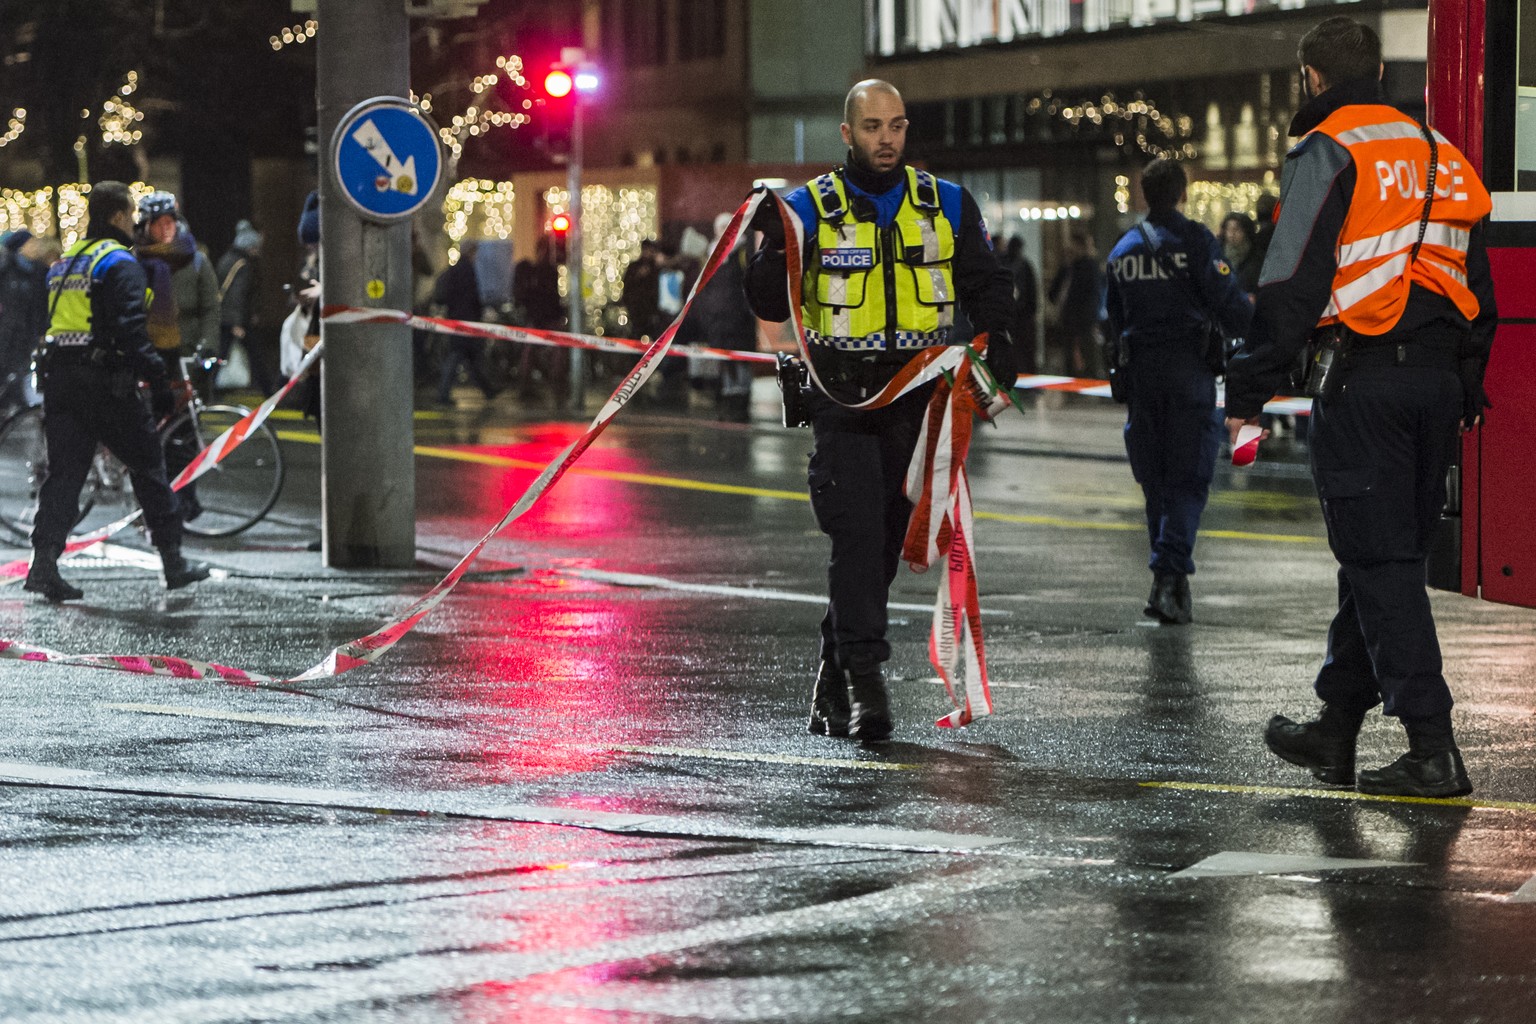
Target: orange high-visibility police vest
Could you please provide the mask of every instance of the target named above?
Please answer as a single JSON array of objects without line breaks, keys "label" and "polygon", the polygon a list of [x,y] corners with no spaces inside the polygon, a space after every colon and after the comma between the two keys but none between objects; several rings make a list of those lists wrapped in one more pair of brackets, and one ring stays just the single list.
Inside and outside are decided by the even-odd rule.
[{"label": "orange high-visibility police vest", "polygon": [[1491,211],[1491,197],[1461,151],[1435,131],[1438,152],[1435,194],[1422,245],[1416,259],[1409,259],[1421,227],[1430,150],[1418,124],[1388,105],[1349,105],[1340,109],[1315,128],[1347,149],[1356,169],[1356,184],[1337,246],[1337,265],[1330,301],[1318,326],[1341,323],[1361,335],[1377,336],[1389,332],[1400,321],[1412,285],[1418,285],[1450,299],[1468,320],[1476,318],[1481,304],[1467,286],[1467,252],[1472,228]]}]

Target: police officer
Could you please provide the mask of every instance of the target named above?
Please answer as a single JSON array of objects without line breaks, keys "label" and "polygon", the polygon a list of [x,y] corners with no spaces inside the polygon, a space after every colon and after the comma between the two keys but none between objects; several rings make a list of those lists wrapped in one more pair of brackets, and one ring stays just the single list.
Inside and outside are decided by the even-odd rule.
[{"label": "police officer", "polygon": [[[49,271],[50,326],[39,362],[48,463],[32,537],[33,557],[24,587],[54,603],[82,598],[82,591],[61,578],[57,564],[70,530],[79,518],[78,497],[99,443],[104,445],[126,466],[153,542],[161,554],[166,588],[175,590],[209,576],[207,565],[187,561],[181,553],[182,523],[176,497],[170,488],[154,423],[171,412],[174,405],[165,367],[146,334],[146,275],[129,250],[136,206],[126,184],[106,180],[93,186],[88,195],[88,236],[70,247]],[[137,381],[149,382],[155,420],[137,397]]]},{"label": "police officer", "polygon": [[[1011,385],[1018,375],[1007,331],[1013,308],[1012,279],[997,261],[977,204],[965,189],[904,163],[907,119],[899,91],[885,81],[865,80],[847,94],[841,136],[848,149],[846,163],[791,193],[786,201],[805,229],[803,313],[809,349],[821,380],[844,402],[858,402],[878,392],[920,348],[964,342],[956,307],[990,337],[985,358],[995,377]],[[811,733],[879,741],[889,738],[893,725],[882,665],[890,658],[886,607],[912,508],[902,490],[931,388],[926,386],[880,409],[856,412],[817,392],[808,401],[815,442],[807,476],[817,525],[830,537],[829,604],[821,624],[821,658],[808,728]],[[783,227],[773,203],[764,203],[754,223],[766,240],[747,270],[745,287],[753,310],[763,319],[779,322],[789,319]]]},{"label": "police officer", "polygon": [[[1335,361],[1314,401],[1311,430],[1312,468],[1338,569],[1338,608],[1314,689],[1324,704],[1318,719],[1300,723],[1275,715],[1266,728],[1265,741],[1275,754],[1328,782],[1379,794],[1444,797],[1472,791],[1452,731],[1451,703],[1425,584],[1427,545],[1445,498],[1445,475],[1457,442],[1457,424],[1471,430],[1488,404],[1481,388],[1497,314],[1481,225],[1491,199],[1464,155],[1448,141],[1383,102],[1380,91],[1381,43],[1373,30],[1342,16],[1323,21],[1301,40],[1299,55],[1310,101],[1297,113],[1290,132],[1303,137],[1286,158],[1278,224],[1261,275],[1253,330],[1229,369],[1226,422],[1233,437],[1280,385],[1309,338]],[[1383,768],[1355,773],[1355,740],[1365,714],[1379,703],[1406,728],[1410,751]]]},{"label": "police officer", "polygon": [[1247,329],[1253,310],[1208,228],[1185,217],[1179,209],[1186,199],[1187,175],[1177,162],[1158,158],[1145,167],[1140,185],[1149,210],[1146,220],[1126,233],[1109,254],[1108,310],[1111,330],[1123,353],[1128,393],[1128,414],[1125,441],[1134,477],[1143,489],[1151,550],[1149,561],[1154,583],[1143,613],[1166,624],[1186,624],[1193,618],[1188,576],[1195,571],[1192,553],[1223,433],[1222,418],[1216,409],[1216,377],[1225,354],[1209,327],[1215,321],[1228,336],[1241,336]]}]

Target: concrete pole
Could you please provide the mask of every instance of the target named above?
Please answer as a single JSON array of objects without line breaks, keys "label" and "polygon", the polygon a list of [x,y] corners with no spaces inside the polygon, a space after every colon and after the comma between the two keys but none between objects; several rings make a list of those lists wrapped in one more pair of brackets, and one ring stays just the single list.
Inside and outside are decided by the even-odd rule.
[{"label": "concrete pole", "polygon": [[[583,238],[581,193],[583,166],[583,100],[580,90],[573,89],[571,148],[567,166],[570,225],[567,241],[569,296],[569,331],[574,334],[583,333],[584,297],[582,269],[583,265]],[[569,403],[571,411],[579,414],[584,410],[586,354],[580,348],[571,348],[569,355]]]},{"label": "concrete pole", "polygon": [[[413,451],[413,381],[410,328],[396,325],[343,325],[322,323],[322,548],[325,565],[342,568],[412,567],[415,559],[415,503]],[[317,36],[317,101],[319,121],[323,301],[327,304],[411,309],[410,221],[387,225],[365,221],[343,198],[331,167],[330,141],[341,118],[359,102],[378,95],[409,96],[409,23],[404,0],[318,0],[317,19],[324,28]],[[368,282],[383,282],[383,294],[368,295]]]}]

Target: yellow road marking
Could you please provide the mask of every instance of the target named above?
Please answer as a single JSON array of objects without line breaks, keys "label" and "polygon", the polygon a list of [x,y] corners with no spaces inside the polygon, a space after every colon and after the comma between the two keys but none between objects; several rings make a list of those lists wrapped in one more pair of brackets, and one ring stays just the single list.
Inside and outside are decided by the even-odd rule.
[{"label": "yellow road marking", "polygon": [[[704,492],[806,502],[810,499],[806,492],[727,484],[676,477],[585,468],[578,466],[567,471],[572,474],[629,483]],[[1075,519],[1053,516],[976,511],[974,518],[1004,522],[1062,528],[1119,532],[1145,532],[1145,523],[1122,523]],[[542,471],[546,463],[440,446],[416,445],[414,452],[422,456],[489,466]],[[1203,537],[1265,542],[1318,544],[1326,542],[1324,538],[1303,535],[1273,534],[1246,531],[1205,529],[1200,532]],[[302,443],[319,444],[320,438],[316,433],[277,431],[279,439]]]},{"label": "yellow road marking", "polygon": [[899,771],[916,770],[921,766],[910,764],[855,760],[847,758],[830,758],[766,754],[738,751],[662,746],[628,746],[616,745],[601,748],[629,753],[648,754],[729,761],[763,762],[781,764],[844,768],[875,771]]},{"label": "yellow road marking", "polygon": [[102,703],[97,706],[107,709],[179,717],[187,717],[300,727],[325,727],[333,724],[321,720],[279,715],[225,711],[190,707],[129,703]]},{"label": "yellow road marking", "polygon": [[1536,803],[1512,801],[1476,800],[1469,798],[1433,798],[1367,794],[1352,790],[1328,790],[1304,787],[1288,787],[1253,785],[1239,785],[1162,781],[1139,782],[1142,787],[1148,788],[1263,796],[1290,796],[1323,799],[1416,804],[1536,812]]}]

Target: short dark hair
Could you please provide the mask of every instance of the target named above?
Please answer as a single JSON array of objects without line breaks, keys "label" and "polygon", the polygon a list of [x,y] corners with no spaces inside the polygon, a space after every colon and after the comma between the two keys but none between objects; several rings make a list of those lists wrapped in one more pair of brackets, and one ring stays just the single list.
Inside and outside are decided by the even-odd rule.
[{"label": "short dark hair", "polygon": [[1155,211],[1164,211],[1173,209],[1184,195],[1187,187],[1187,176],[1181,165],[1175,161],[1158,157],[1145,166],[1141,179],[1141,189],[1148,206]]},{"label": "short dark hair", "polygon": [[1382,63],[1382,44],[1378,35],[1371,27],[1344,16],[1335,16],[1325,20],[1306,33],[1298,46],[1298,57],[1301,64],[1316,70],[1330,87],[1347,81],[1365,79],[1374,81],[1379,77]]},{"label": "short dark hair", "polygon": [[126,212],[132,214],[136,208],[136,204],[128,185],[119,181],[108,180],[94,183],[88,194],[87,209],[89,229],[98,233],[118,214]]}]

